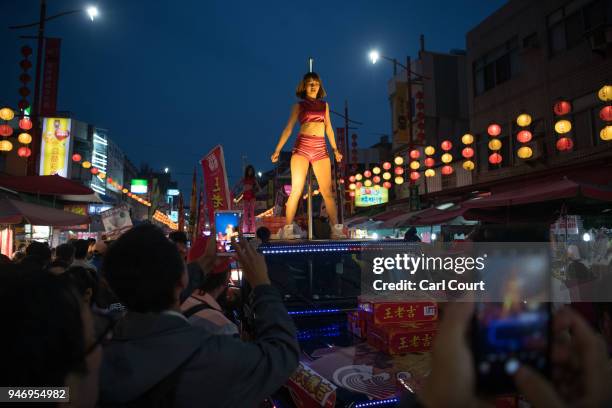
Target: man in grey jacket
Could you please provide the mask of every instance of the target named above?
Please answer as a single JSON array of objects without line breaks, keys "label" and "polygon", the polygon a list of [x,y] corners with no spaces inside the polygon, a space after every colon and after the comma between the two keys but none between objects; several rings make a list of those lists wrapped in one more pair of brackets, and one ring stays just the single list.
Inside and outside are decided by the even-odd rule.
[{"label": "man in grey jacket", "polygon": [[252,342],[245,342],[230,336],[213,335],[202,328],[191,326],[180,312],[179,303],[180,292],[189,284],[184,264],[174,244],[167,239],[157,227],[145,225],[136,227],[124,234],[108,251],[103,267],[110,285],[128,309],[128,313],[115,327],[113,339],[105,346],[100,376],[100,401],[102,405],[125,404],[155,392],[163,383],[167,388],[168,378],[174,379],[171,387],[172,401],[171,406],[182,407],[198,406],[215,407],[252,407],[282,386],[297,367],[299,351],[294,325],[286,310],[276,289],[271,286],[264,258],[245,242],[237,243],[237,254],[245,277],[253,288],[253,306],[256,317],[255,323],[256,337]]}]

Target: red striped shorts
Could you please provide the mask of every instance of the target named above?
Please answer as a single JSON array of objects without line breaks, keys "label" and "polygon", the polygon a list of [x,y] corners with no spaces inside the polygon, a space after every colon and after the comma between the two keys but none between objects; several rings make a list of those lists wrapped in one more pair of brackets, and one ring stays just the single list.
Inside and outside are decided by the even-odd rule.
[{"label": "red striped shorts", "polygon": [[299,134],[293,148],[292,153],[302,156],[308,159],[310,163],[329,157],[326,146],[325,137],[307,135]]}]

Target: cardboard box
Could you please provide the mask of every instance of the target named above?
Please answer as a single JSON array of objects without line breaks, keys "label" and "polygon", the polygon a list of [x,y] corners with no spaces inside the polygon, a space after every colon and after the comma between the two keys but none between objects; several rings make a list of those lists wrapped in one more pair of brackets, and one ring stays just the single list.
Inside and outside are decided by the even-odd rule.
[{"label": "cardboard box", "polygon": [[380,325],[401,323],[422,322],[430,322],[437,321],[438,317],[438,307],[436,302],[372,302],[370,306],[372,311],[372,320],[374,325]]},{"label": "cardboard box", "polygon": [[368,327],[367,340],[368,344],[389,355],[397,355],[415,352],[425,352],[431,349],[437,330],[437,323],[433,322],[415,322],[389,325],[375,325]]}]

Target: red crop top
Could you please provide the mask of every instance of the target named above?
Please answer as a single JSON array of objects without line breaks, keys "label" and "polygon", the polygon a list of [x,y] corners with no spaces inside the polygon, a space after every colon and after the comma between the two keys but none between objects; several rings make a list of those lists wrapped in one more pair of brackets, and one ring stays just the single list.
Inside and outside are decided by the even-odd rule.
[{"label": "red crop top", "polygon": [[326,102],[321,100],[315,100],[305,99],[299,102],[300,109],[299,116],[299,120],[301,124],[313,122],[318,122],[322,123],[325,122],[326,106]]}]

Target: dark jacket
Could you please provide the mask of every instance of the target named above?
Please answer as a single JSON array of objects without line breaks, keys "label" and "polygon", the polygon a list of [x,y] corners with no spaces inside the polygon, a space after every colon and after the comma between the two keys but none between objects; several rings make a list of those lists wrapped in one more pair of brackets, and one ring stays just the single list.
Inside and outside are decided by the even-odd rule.
[{"label": "dark jacket", "polygon": [[209,407],[253,407],[282,386],[297,367],[299,351],[295,327],[284,306],[276,289],[269,285],[255,287],[253,306],[256,316],[255,325],[257,337],[253,342],[245,342],[230,336],[212,335],[203,328],[192,326],[181,316],[170,314],[145,314],[129,312],[116,327],[113,339],[105,346],[100,374],[100,400],[104,403],[124,403],[137,398],[184,364],[176,390],[176,407],[204,406]]}]

